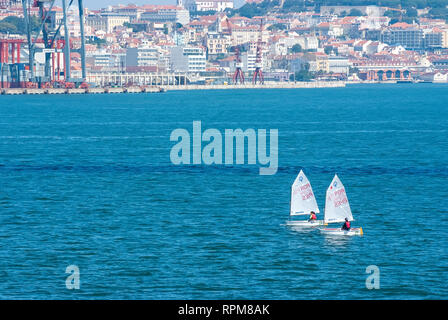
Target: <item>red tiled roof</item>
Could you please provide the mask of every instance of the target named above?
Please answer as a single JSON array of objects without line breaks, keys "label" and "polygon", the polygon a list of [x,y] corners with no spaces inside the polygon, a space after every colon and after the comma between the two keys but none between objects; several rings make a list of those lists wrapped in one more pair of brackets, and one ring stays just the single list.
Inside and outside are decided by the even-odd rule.
[{"label": "red tiled roof", "polygon": [[404,29],[412,27],[413,26],[404,22],[398,22],[390,26],[390,28],[399,28]]}]

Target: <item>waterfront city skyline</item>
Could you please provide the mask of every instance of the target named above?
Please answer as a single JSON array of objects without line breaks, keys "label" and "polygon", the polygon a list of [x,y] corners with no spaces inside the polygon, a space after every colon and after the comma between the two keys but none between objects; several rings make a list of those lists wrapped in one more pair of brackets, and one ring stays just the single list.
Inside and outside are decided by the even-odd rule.
[{"label": "waterfront city skyline", "polygon": [[[424,4],[403,6],[392,1],[387,8],[379,2],[373,5],[362,6],[363,0],[353,0],[353,6],[324,6],[317,3],[313,5],[290,1],[279,2],[275,1],[248,0],[246,5],[239,7],[231,0],[208,1],[186,0],[179,6],[161,4],[166,3],[176,4],[176,0],[142,0],[84,1],[83,20],[78,19],[80,14],[75,0],[65,16],[58,0],[53,7],[48,1],[38,2],[42,10],[33,5],[30,11],[31,33],[28,37],[22,20],[23,12],[21,5],[0,5],[0,55],[2,66],[0,77],[2,89],[18,88],[67,89],[74,87],[91,88],[122,87],[125,92],[131,86],[159,86],[163,90],[167,86],[199,85],[205,88],[209,85],[225,85],[256,84],[274,87],[305,86],[320,86],[325,82],[337,82],[340,86],[347,82],[448,82],[448,9],[437,7],[437,3],[422,0]],[[44,19],[44,10],[50,10],[40,36],[35,36],[40,27],[37,19]],[[26,53],[27,42],[39,38],[33,46],[33,56]],[[44,32],[52,35],[52,40],[43,47]],[[70,48],[64,44],[66,31],[70,33]],[[50,47],[57,46],[59,50]]]},{"label": "waterfront city skyline", "polygon": [[[122,4],[126,5],[128,4],[143,5],[147,4],[158,5],[173,5],[178,2],[175,0],[109,0],[85,0],[85,6],[93,9],[97,9],[106,7],[110,5],[115,5]],[[245,0],[234,0],[234,5],[237,7],[243,4]]]},{"label": "waterfront city skyline", "polygon": [[[177,301],[146,307],[146,312],[184,319],[288,319],[278,313],[289,305],[282,300],[362,300],[447,299],[448,223],[446,208],[448,101],[448,10],[445,0],[368,0],[308,0],[248,0],[241,8],[231,0],[183,0],[177,7],[176,0],[32,0],[20,1],[0,0],[0,299],[34,300],[57,299],[94,300],[136,299]],[[289,316],[309,306],[292,307]]]}]

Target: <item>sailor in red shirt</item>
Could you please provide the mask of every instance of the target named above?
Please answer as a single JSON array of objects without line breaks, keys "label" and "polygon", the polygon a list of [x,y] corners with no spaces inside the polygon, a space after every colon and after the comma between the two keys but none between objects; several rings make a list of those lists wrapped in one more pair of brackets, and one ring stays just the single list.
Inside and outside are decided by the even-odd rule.
[{"label": "sailor in red shirt", "polygon": [[348,218],[345,218],[345,221],[341,228],[341,230],[344,230],[349,231],[351,228],[350,221],[349,223]]},{"label": "sailor in red shirt", "polygon": [[317,220],[317,217],[314,211],[311,211],[310,216],[308,221]]}]

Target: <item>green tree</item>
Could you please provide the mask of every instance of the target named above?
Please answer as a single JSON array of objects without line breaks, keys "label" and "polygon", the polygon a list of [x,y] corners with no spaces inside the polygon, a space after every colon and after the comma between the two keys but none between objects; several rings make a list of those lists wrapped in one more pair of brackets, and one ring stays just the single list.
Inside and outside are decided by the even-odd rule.
[{"label": "green tree", "polygon": [[386,16],[390,18],[396,18],[400,17],[400,12],[393,10],[387,10],[386,12],[385,10],[384,16]]},{"label": "green tree", "polygon": [[324,48],[324,52],[328,55],[332,52],[334,48],[331,46],[327,46]]},{"label": "green tree", "polygon": [[432,8],[445,8],[447,4],[446,5],[446,0],[427,0],[427,4]]},{"label": "green tree", "polygon": [[0,21],[0,33],[6,33],[17,34],[18,32],[17,27],[13,24],[6,22]]},{"label": "green tree", "polygon": [[[14,16],[9,16],[0,21],[0,24],[3,25],[2,29],[10,32],[10,33],[19,34],[26,34],[26,31],[24,19]],[[30,27],[32,32],[36,32],[38,31],[40,27],[40,23],[39,19],[35,16],[31,16],[30,19]]]},{"label": "green tree", "polygon": [[295,74],[290,75],[290,81],[308,81],[314,78],[311,72],[309,71],[310,67],[309,63],[305,63],[301,65],[301,70],[297,72],[295,72]]},{"label": "green tree", "polygon": [[267,28],[269,31],[278,30],[285,30],[286,28],[287,27],[283,24],[279,23],[271,25]]},{"label": "green tree", "polygon": [[303,70],[300,71],[295,73],[295,79],[293,74],[292,76],[291,74],[290,79],[292,81],[308,81],[312,79],[313,79],[313,75],[310,72]]},{"label": "green tree", "polygon": [[446,8],[432,8],[429,12],[429,16],[435,18],[440,19],[444,19],[448,21],[448,9]]},{"label": "green tree", "polygon": [[409,17],[418,17],[418,13],[416,9],[412,8],[408,8],[406,11],[406,16]]},{"label": "green tree", "polygon": [[291,0],[285,0],[283,6],[283,10],[284,12],[288,12],[295,11],[295,12],[302,11],[305,9],[304,4],[305,6],[305,1]]},{"label": "green tree", "polygon": [[194,17],[197,16],[205,16],[212,15],[216,14],[216,11],[212,10],[207,10],[209,11],[198,11],[190,12],[190,16]]},{"label": "green tree", "polygon": [[357,74],[359,73],[359,69],[356,67],[349,67],[349,74]]},{"label": "green tree", "polygon": [[93,44],[97,46],[99,48],[101,48],[105,43],[106,45],[106,41],[105,39],[101,39],[96,37],[95,38],[90,40],[86,40],[86,43],[89,44]]},{"label": "green tree", "polygon": [[126,22],[122,25],[128,28],[132,28],[132,31],[135,32],[139,32],[146,31],[146,24],[141,23],[135,24],[130,23]]},{"label": "green tree", "polygon": [[293,53],[297,53],[302,52],[302,48],[300,44],[296,44],[292,46],[291,51]]},{"label": "green tree", "polygon": [[225,58],[227,56],[223,53],[219,53],[216,58],[216,60],[221,60]]},{"label": "green tree", "polygon": [[348,15],[349,16],[363,16],[364,14],[358,9],[351,9]]}]

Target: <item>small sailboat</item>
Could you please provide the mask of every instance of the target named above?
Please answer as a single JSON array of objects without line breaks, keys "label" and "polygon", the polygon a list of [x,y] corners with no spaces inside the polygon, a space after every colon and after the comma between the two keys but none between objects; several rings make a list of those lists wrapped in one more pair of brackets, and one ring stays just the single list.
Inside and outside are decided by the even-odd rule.
[{"label": "small sailboat", "polygon": [[[324,223],[340,223],[344,222],[346,217],[350,222],[354,221],[353,217],[346,193],[345,189],[342,183],[337,175],[335,175],[326,193],[326,199],[324,217]],[[325,234],[338,235],[363,235],[363,231],[362,228],[352,228],[349,230],[343,230],[339,227],[340,228],[323,228],[319,230]]]},{"label": "small sailboat", "polygon": [[[304,215],[309,216],[313,210],[316,214],[320,212],[317,204],[316,199],[309,181],[301,169],[291,188],[290,216],[300,216]],[[308,227],[313,227],[318,226],[324,224],[322,220],[288,220],[286,224],[291,226]]]}]

